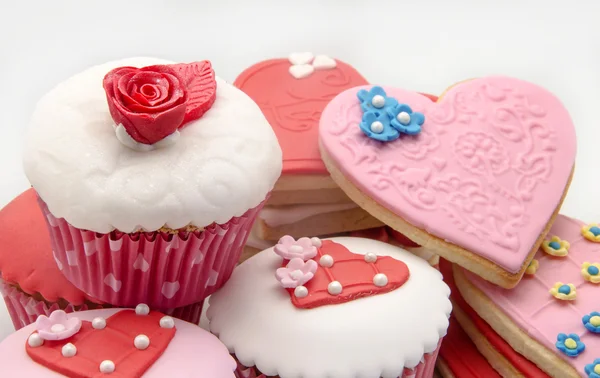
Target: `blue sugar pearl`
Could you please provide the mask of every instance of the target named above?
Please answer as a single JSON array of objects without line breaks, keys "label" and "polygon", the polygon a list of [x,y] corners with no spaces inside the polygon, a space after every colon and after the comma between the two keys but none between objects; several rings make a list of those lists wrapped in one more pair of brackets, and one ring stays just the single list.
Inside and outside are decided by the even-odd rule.
[{"label": "blue sugar pearl", "polygon": [[598,226],[594,226],[589,229],[589,231],[595,236],[596,236],[600,235],[600,228]]},{"label": "blue sugar pearl", "polygon": [[600,270],[595,266],[589,266],[587,270],[588,273],[593,276],[598,275],[600,272]]},{"label": "blue sugar pearl", "polygon": [[571,289],[568,285],[562,285],[558,290],[558,292],[563,294],[568,295],[570,293]]},{"label": "blue sugar pearl", "polygon": [[549,245],[552,249],[557,250],[559,250],[561,247],[560,243],[556,241],[553,241],[549,243]]}]

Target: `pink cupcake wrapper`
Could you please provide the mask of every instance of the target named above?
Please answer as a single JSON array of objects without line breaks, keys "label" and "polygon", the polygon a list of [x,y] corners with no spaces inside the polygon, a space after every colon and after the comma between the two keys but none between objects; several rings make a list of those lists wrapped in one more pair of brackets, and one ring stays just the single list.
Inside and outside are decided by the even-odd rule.
[{"label": "pink cupcake wrapper", "polygon": [[[414,368],[405,368],[402,375],[397,378],[429,378],[433,377],[436,362],[442,340],[440,340],[436,349],[436,350],[431,353],[424,355],[419,365]],[[267,376],[257,371],[256,367],[246,367],[236,360],[237,362],[237,366],[235,373],[236,378],[277,378],[277,376]]]},{"label": "pink cupcake wrapper", "polygon": [[225,224],[213,224],[201,231],[172,234],[157,232],[126,234],[116,231],[106,234],[101,234],[76,228],[61,218],[53,217],[43,200],[39,199],[41,209],[45,215],[51,237],[54,256],[59,268],[69,281],[90,296],[118,307],[134,307],[140,303],[145,303],[153,309],[162,311],[200,302],[224,285],[229,278],[238,261],[253,223],[264,202],[239,217],[233,218]]},{"label": "pink cupcake wrapper", "polygon": [[[0,279],[0,292],[2,295],[14,326],[15,330],[19,329],[35,322],[38,316],[43,315],[49,316],[53,311],[61,309],[68,313],[93,309],[108,308],[100,304],[94,304],[91,309],[86,303],[76,307],[70,303],[62,307],[57,303],[47,303],[43,301],[39,301]],[[199,323],[204,301],[186,306],[163,311],[167,315],[195,324]]]}]

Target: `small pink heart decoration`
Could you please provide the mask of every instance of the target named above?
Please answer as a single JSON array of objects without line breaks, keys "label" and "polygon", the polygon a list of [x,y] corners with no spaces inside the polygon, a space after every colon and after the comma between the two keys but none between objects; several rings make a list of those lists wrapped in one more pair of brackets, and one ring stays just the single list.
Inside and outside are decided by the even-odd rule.
[{"label": "small pink heart decoration", "polygon": [[320,120],[320,139],[322,156],[334,179],[351,198],[381,220],[407,235],[420,245],[427,245],[443,256],[470,269],[501,286],[512,287],[518,282],[551,224],[570,182],[576,151],[575,129],[568,112],[553,94],[531,83],[507,77],[490,77],[466,81],[451,87],[435,103],[420,94],[396,88],[384,87],[386,95],[424,115],[425,120],[418,135],[402,135],[397,141],[381,142],[367,137],[359,127],[363,114],[357,94],[360,89],[370,90],[368,86],[347,90],[333,99],[325,109]]}]

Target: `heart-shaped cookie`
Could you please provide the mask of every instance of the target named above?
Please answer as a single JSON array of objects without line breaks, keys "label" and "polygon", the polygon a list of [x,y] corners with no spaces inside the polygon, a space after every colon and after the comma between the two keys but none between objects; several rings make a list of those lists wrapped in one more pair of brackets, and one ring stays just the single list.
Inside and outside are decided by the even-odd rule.
[{"label": "heart-shaped cookie", "polygon": [[[567,217],[559,215],[527,271],[527,274],[515,288],[509,290],[498,287],[458,267],[454,267],[454,279],[462,297],[473,310],[516,351],[551,376],[568,377],[595,377],[588,372],[600,371],[600,280],[600,247],[598,243],[600,229]],[[563,249],[566,253],[561,256],[554,252]]]},{"label": "heart-shaped cookie", "polygon": [[[466,81],[451,87],[434,103],[422,95],[401,89],[361,87],[347,90],[332,100],[323,112],[320,122],[320,140],[322,157],[334,180],[353,200],[373,215],[419,244],[499,285],[510,288],[519,281],[557,213],[569,184],[574,165],[576,146],[574,126],[566,109],[554,95],[533,84],[508,77],[490,77]],[[366,112],[374,121],[370,130],[360,125]],[[392,121],[380,123],[388,115]]]}]

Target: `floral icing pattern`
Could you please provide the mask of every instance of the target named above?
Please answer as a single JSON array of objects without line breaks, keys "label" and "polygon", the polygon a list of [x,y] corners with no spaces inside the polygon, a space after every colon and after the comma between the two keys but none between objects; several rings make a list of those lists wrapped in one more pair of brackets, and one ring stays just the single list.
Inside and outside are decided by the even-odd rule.
[{"label": "floral icing pattern", "polygon": [[576,287],[572,284],[564,284],[561,282],[557,282],[549,291],[551,295],[558,299],[563,300],[574,300],[576,297]]},{"label": "floral icing pattern", "polygon": [[585,371],[589,378],[600,378],[600,358],[596,358],[591,364],[587,364],[585,367]]},{"label": "floral icing pattern", "polygon": [[357,94],[358,99],[359,99],[362,111],[366,113],[372,111],[383,113],[387,112],[398,105],[398,102],[395,98],[387,96],[385,91],[382,87],[374,86],[368,91],[364,89],[360,90]]},{"label": "floral icing pattern", "polygon": [[82,323],[80,319],[74,316],[70,316],[62,310],[56,310],[51,313],[49,317],[42,315],[39,316],[36,321],[36,330],[40,337],[45,340],[62,340],[70,337],[79,332]]},{"label": "floral icing pattern", "polygon": [[587,315],[583,316],[582,321],[586,329],[591,332],[600,334],[600,312],[594,311]]},{"label": "floral icing pattern", "polygon": [[594,263],[584,262],[582,265],[581,273],[585,280],[596,284],[596,283],[600,283],[600,264],[598,263]]},{"label": "floral icing pattern", "polygon": [[284,288],[295,288],[303,285],[312,279],[319,265],[313,260],[309,260],[305,261],[297,257],[292,259],[291,259],[285,268],[278,268],[276,272],[276,277]]},{"label": "floral icing pattern", "polygon": [[584,237],[590,241],[595,242],[600,242],[600,228],[597,223],[592,223],[582,227],[581,233]]},{"label": "floral icing pattern", "polygon": [[542,243],[542,247],[543,251],[553,256],[562,257],[566,256],[570,247],[570,243],[567,241],[562,239],[557,236],[552,236],[551,240],[546,240]]},{"label": "floral icing pattern", "polygon": [[299,258],[303,261],[307,261],[317,255],[317,248],[314,244],[318,244],[318,239],[312,239],[305,237],[296,240],[292,237],[288,235],[284,235],[274,247],[274,252],[286,260],[291,260],[295,258]]},{"label": "floral icing pattern", "polygon": [[556,348],[570,357],[576,357],[585,350],[585,343],[581,342],[580,337],[576,334],[568,334],[560,333],[557,337]]}]

